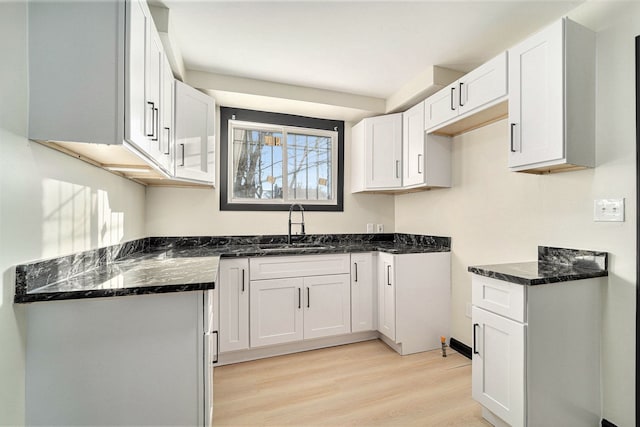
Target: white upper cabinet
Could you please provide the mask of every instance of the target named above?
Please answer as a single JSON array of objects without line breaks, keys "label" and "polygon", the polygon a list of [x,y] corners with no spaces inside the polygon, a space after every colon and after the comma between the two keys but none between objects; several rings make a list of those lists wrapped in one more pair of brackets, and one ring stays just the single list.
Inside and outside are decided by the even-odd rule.
[{"label": "white upper cabinet", "polygon": [[504,52],[434,94],[425,100],[425,129],[430,132],[439,130],[444,127],[441,133],[452,134],[459,133],[494,119],[502,114],[500,107],[489,110],[475,119],[470,119],[461,126],[449,126],[461,119],[469,117],[505,101],[507,93],[507,53]]},{"label": "white upper cabinet", "polygon": [[431,134],[425,134],[424,127],[424,110],[425,102],[422,102],[403,113],[403,188],[434,187],[451,187],[451,141],[449,137]]},{"label": "white upper cabinet", "polygon": [[175,81],[175,147],[174,154],[175,176],[195,181],[204,182],[213,184],[215,180],[215,102],[213,98],[179,81]]},{"label": "white upper cabinet", "polygon": [[[139,182],[152,183],[172,177],[172,165],[174,129],[173,122],[173,75],[145,0],[128,0],[120,2],[34,2],[29,4],[28,16],[29,64],[29,138],[109,170],[122,174]],[[213,135],[213,117],[199,127],[206,127],[209,134]],[[209,183],[214,179],[198,177],[186,176],[190,180]],[[192,159],[186,158],[186,165]]]},{"label": "white upper cabinet", "polygon": [[353,128],[352,139],[352,191],[378,190],[395,189],[400,188],[402,184],[402,113],[373,117],[364,119]]},{"label": "white upper cabinet", "polygon": [[595,33],[566,18],[558,21],[509,50],[509,151],[509,167],[514,171],[544,173],[595,166]]},{"label": "white upper cabinet", "polygon": [[424,129],[424,102],[421,102],[403,113],[403,136],[402,140],[403,152],[403,186],[410,186],[424,184],[424,150],[425,146]]},{"label": "white upper cabinet", "polygon": [[396,193],[415,188],[442,187],[450,187],[450,142],[448,137],[424,135],[424,103],[420,103],[403,113],[392,114],[364,119],[352,128],[352,152],[351,156],[352,172],[352,193],[368,191]]}]

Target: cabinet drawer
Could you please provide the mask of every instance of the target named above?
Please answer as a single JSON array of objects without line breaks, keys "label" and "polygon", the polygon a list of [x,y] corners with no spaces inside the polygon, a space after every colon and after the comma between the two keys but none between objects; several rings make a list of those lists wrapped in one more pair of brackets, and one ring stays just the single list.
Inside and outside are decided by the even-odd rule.
[{"label": "cabinet drawer", "polygon": [[336,274],[344,274],[350,272],[350,258],[349,254],[331,254],[327,255],[306,255],[275,257],[268,257],[254,258],[250,259],[250,280],[257,280],[309,276]]},{"label": "cabinet drawer", "polygon": [[523,323],[526,322],[526,305],[525,286],[498,280],[478,275],[472,275],[472,305],[483,308],[489,311]]}]

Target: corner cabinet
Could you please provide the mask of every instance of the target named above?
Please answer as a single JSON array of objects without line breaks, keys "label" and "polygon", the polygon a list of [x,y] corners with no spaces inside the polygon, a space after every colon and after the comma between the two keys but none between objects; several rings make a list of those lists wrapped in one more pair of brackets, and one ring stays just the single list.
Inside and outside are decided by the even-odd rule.
[{"label": "corner cabinet", "polygon": [[595,166],[595,33],[568,19],[563,18],[509,50],[509,166],[512,171],[536,173],[547,173]]},{"label": "corner cabinet", "polygon": [[[194,160],[191,147],[185,147],[185,167],[207,173],[175,171],[174,128],[174,83],[173,74],[146,2],[142,0],[128,0],[116,2],[34,2],[28,7],[29,115],[28,138],[112,172],[145,184],[167,183],[187,181],[209,185],[213,182],[213,161],[208,157],[213,151],[213,140],[207,147],[205,161]],[[198,110],[199,118],[206,123],[196,125],[189,122],[189,127],[207,128],[202,134],[213,135],[213,114],[207,118]]]},{"label": "corner cabinet", "polygon": [[402,185],[402,113],[366,118],[353,127],[352,132],[352,192],[356,192],[368,190],[380,190],[399,189]]},{"label": "corner cabinet", "polygon": [[449,252],[437,252],[435,253],[424,253],[395,255],[384,253],[378,253],[378,330],[386,343],[402,355],[431,350],[440,348],[440,336],[448,337],[450,332],[451,261]]},{"label": "corner cabinet", "polygon": [[174,172],[176,177],[213,184],[215,180],[215,102],[213,98],[179,81],[175,81],[175,147],[174,162],[175,168]]},{"label": "corner cabinet", "polygon": [[472,274],[472,397],[483,406],[483,417],[494,425],[515,427],[553,425],[572,426],[599,425],[601,420],[600,407],[600,303],[602,279],[591,279],[527,286]]},{"label": "corner cabinet", "polygon": [[424,135],[424,103],[419,103],[406,112],[362,119],[352,130],[352,192],[376,192],[399,193],[418,188],[447,187],[451,186],[451,141],[447,137],[435,135]]}]

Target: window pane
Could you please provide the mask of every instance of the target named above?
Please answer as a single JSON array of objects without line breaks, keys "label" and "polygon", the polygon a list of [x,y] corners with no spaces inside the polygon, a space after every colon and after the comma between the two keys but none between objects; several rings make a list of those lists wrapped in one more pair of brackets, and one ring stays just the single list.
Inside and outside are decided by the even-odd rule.
[{"label": "window pane", "polygon": [[289,199],[294,200],[331,200],[332,178],[331,164],[332,158],[332,138],[323,136],[288,133],[287,138],[287,154],[288,162],[287,166]]},{"label": "window pane", "polygon": [[283,141],[282,133],[269,131],[241,128],[233,128],[232,179],[233,199],[283,199],[282,171]]}]

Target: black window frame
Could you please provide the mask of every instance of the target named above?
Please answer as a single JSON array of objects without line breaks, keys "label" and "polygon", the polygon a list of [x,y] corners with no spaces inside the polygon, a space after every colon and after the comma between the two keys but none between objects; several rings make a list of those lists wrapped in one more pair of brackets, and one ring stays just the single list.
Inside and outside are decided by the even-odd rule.
[{"label": "black window frame", "polygon": [[260,111],[220,106],[220,132],[219,136],[220,146],[220,211],[288,211],[291,204],[281,203],[229,203],[228,198],[228,175],[229,169],[228,158],[229,140],[228,136],[229,120],[234,120],[267,124],[333,131],[337,131],[338,135],[337,148],[337,175],[336,204],[315,204],[302,201],[292,201],[292,203],[299,203],[307,211],[344,212],[344,121],[325,119],[278,113]]}]

